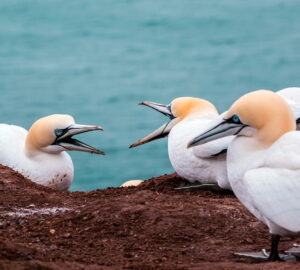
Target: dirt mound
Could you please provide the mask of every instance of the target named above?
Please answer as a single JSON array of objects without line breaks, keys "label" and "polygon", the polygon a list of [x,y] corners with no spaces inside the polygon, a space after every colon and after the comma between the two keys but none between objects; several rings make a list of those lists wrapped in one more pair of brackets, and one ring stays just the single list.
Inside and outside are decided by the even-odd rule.
[{"label": "dirt mound", "polygon": [[[111,188],[86,192],[60,192],[34,184],[8,168],[0,167],[0,269],[293,269],[300,268],[300,263],[276,263],[258,264],[248,259],[242,259],[234,256],[233,251],[254,251],[269,247],[269,236],[266,227],[248,213],[232,194],[198,190],[188,191],[173,190],[184,180],[174,174],[150,179],[137,187],[123,188]],[[297,240],[285,238],[280,245],[280,249],[285,250]]]}]

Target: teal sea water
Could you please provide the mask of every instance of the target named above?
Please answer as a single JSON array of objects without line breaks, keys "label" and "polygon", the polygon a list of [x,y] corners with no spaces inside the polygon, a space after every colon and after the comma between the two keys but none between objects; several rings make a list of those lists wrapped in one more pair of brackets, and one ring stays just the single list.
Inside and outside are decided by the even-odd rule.
[{"label": "teal sea water", "polygon": [[160,140],[131,150],[127,147],[134,141],[160,126],[166,119],[154,111],[137,105],[138,101],[147,100],[166,103],[179,96],[198,96],[210,100],[223,112],[236,98],[248,91],[263,88],[276,90],[290,86],[300,86],[300,2],[295,0],[253,0],[249,1],[235,0],[171,0],[65,0],[2,0],[0,4],[0,122],[11,123],[29,128],[32,122],[42,116],[54,113],[67,113],[73,115],[78,123],[99,124],[105,128],[105,132],[83,135],[79,138],[107,152],[108,156],[101,156],[71,152],[75,168],[75,178],[71,190],[86,190],[116,186],[129,179],[143,179],[172,172],[167,153],[167,139]]}]

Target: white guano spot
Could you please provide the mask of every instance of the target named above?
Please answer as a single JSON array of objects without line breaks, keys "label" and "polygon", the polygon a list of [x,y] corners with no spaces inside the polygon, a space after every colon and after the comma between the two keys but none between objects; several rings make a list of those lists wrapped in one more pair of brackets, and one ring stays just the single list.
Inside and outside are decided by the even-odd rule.
[{"label": "white guano spot", "polygon": [[36,215],[58,215],[62,213],[64,213],[71,210],[70,208],[62,207],[54,207],[50,208],[34,208],[36,209],[30,208],[15,208],[13,211],[7,212],[2,213],[1,216],[20,217],[24,217]]}]

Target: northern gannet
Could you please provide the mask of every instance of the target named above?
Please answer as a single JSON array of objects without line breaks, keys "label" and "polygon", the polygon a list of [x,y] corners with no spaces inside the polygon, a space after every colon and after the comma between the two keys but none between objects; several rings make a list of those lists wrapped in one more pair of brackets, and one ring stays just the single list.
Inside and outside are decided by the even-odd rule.
[{"label": "northern gannet", "polygon": [[130,146],[130,148],[158,139],[168,136],[168,152],[170,161],[173,167],[178,174],[190,182],[198,181],[205,184],[210,183],[218,184],[221,188],[230,189],[230,185],[228,179],[226,169],[226,157],[225,153],[228,145],[233,137],[228,137],[191,149],[186,148],[187,143],[198,134],[205,130],[211,121],[219,116],[218,112],[214,105],[204,99],[188,97],[181,97],[173,100],[169,105],[165,105],[152,102],[141,102],[140,104],[150,107],[169,117],[170,121],[159,128],[147,136],[139,140]]},{"label": "northern gannet", "polygon": [[230,135],[237,135],[228,146],[227,159],[228,176],[233,191],[237,197],[251,213],[268,226],[272,239],[271,251],[268,260],[272,261],[279,260],[278,245],[281,236],[299,234],[300,228],[300,131],[295,131],[296,125],[292,111],[285,100],[273,92],[265,90],[258,90],[245,95],[240,98],[234,103],[226,114],[215,120],[211,129],[198,135],[188,145],[189,147],[198,145]]},{"label": "northern gannet", "polygon": [[74,118],[68,115],[55,114],[40,119],[35,122],[28,131],[21,127],[13,125],[4,124],[0,124],[0,164],[10,167],[36,183],[56,189],[61,190],[67,190],[72,183],[74,170],[72,160],[65,150],[72,150],[81,151],[99,154],[106,154],[104,152],[71,137],[78,134],[95,130],[103,130],[101,126],[80,125],[75,123]]}]

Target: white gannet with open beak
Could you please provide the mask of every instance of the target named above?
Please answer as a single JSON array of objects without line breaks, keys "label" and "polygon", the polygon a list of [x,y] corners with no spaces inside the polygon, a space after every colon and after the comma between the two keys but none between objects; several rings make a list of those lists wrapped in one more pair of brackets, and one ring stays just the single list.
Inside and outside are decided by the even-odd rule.
[{"label": "white gannet with open beak", "polygon": [[35,122],[28,131],[18,126],[4,124],[0,124],[0,164],[7,166],[17,171],[26,177],[39,184],[60,190],[67,190],[72,183],[74,170],[72,160],[65,150],[73,150],[101,154],[105,154],[104,152],[73,138],[72,136],[78,134],[95,130],[103,130],[101,126],[80,125],[75,123],[73,117],[66,115],[54,114],[40,119]]},{"label": "white gannet with open beak", "polygon": [[130,148],[161,138],[168,136],[168,152],[170,161],[173,167],[178,174],[190,182],[198,181],[205,184],[210,183],[218,184],[221,188],[230,189],[229,183],[226,170],[226,157],[225,153],[228,145],[232,138],[228,137],[191,149],[186,148],[187,143],[198,134],[207,129],[208,124],[214,119],[219,116],[218,112],[214,105],[204,99],[188,97],[175,98],[169,105],[164,105],[152,102],[141,102],[140,104],[150,107],[160,112],[170,118],[170,121],[159,128],[147,136],[139,140],[130,146]]},{"label": "white gannet with open beak", "polygon": [[267,259],[271,261],[279,260],[278,247],[280,236],[298,234],[300,229],[300,131],[295,131],[296,125],[292,111],[285,100],[273,92],[265,90],[261,90],[252,92],[241,97],[234,103],[226,114],[217,118],[211,129],[200,134],[191,141],[188,146],[195,146],[230,135],[237,135],[228,146],[227,159],[228,176],[233,191],[238,198],[250,212],[267,225],[272,236],[272,243],[270,255]]}]

